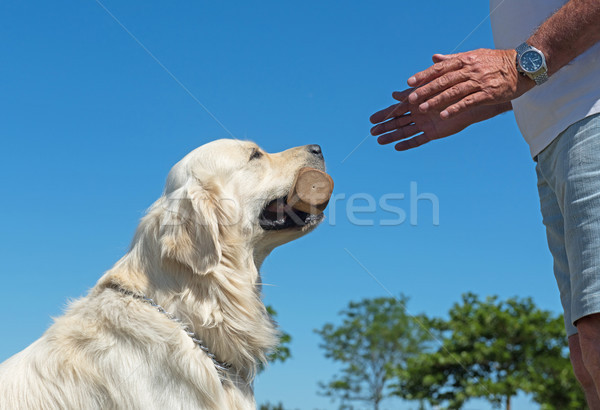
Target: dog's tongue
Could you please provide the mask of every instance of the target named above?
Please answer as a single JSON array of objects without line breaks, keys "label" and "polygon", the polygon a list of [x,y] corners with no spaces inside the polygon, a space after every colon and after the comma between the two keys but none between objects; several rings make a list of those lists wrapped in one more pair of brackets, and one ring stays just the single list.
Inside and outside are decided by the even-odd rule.
[{"label": "dog's tongue", "polygon": [[287,205],[296,210],[311,214],[321,214],[327,206],[332,193],[334,184],[331,176],[322,171],[312,168],[304,167],[298,172],[296,179],[288,196]]},{"label": "dog's tongue", "polygon": [[284,199],[280,199],[275,201],[274,201],[267,206],[266,211],[279,214],[283,214],[285,211],[290,209],[290,207],[282,200]]}]

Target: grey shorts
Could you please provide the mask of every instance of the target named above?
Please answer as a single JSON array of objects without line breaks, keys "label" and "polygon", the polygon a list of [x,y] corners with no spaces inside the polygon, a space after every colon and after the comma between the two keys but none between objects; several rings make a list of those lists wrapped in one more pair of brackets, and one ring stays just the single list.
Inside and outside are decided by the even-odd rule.
[{"label": "grey shorts", "polygon": [[554,259],[554,273],[560,292],[561,301],[564,311],[565,326],[568,336],[577,333],[576,321],[584,316],[600,312],[600,113],[588,117],[572,125],[558,136],[553,142],[538,155],[536,169],[543,222],[546,228],[548,244]]}]

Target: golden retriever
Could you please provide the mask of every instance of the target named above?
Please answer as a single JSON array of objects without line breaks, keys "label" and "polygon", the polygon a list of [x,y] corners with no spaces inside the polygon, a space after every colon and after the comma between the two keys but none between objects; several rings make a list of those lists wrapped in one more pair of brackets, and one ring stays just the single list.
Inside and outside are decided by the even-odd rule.
[{"label": "golden retriever", "polygon": [[235,140],[218,140],[201,146],[184,157],[169,173],[163,195],[152,205],[139,224],[129,251],[97,283],[86,296],[74,302],[37,341],[0,365],[0,409],[255,409],[252,381],[267,352],[278,344],[277,331],[261,300],[259,268],[267,255],[277,246],[295,239],[314,229],[324,217],[291,210],[284,202],[299,168],[309,167],[325,170],[320,146],[309,145],[274,154],[266,153],[253,143]]}]

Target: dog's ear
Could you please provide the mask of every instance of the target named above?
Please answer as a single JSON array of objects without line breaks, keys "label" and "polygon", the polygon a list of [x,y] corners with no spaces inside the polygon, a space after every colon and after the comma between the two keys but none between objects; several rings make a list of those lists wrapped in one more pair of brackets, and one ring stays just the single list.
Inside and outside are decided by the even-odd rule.
[{"label": "dog's ear", "polygon": [[210,194],[196,183],[187,182],[184,186],[166,194],[163,198],[164,199],[159,231],[159,238],[163,262],[176,262],[187,267],[197,274],[205,274],[219,263],[221,258],[221,247],[219,241],[219,224],[214,202]]}]

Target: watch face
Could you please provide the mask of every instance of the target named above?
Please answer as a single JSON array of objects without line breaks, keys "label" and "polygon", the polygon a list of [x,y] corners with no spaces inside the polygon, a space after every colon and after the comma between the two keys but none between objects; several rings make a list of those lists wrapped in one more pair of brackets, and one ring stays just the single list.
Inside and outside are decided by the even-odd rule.
[{"label": "watch face", "polygon": [[529,50],[522,54],[520,61],[520,64],[523,70],[530,73],[534,73],[542,67],[543,61],[542,56],[538,52],[533,50]]}]

